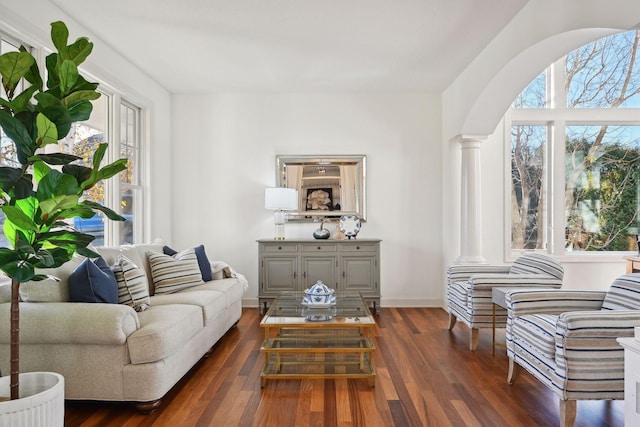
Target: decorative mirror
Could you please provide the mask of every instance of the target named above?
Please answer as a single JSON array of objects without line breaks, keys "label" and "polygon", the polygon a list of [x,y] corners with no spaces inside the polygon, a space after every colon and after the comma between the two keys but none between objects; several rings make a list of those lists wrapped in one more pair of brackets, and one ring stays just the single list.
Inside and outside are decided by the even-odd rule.
[{"label": "decorative mirror", "polygon": [[366,221],[366,199],[365,195],[366,181],[366,155],[331,155],[325,156],[303,155],[296,156],[278,155],[276,159],[276,186],[292,188],[298,190],[298,211],[288,213],[289,221],[303,221],[310,222],[325,218],[338,218],[344,215],[356,215],[362,221]]}]

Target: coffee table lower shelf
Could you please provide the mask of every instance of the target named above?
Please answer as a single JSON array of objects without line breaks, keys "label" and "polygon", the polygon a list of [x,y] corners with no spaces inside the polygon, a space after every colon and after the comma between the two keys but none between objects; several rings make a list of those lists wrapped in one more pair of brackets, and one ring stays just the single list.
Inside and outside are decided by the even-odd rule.
[{"label": "coffee table lower shelf", "polygon": [[261,386],[264,387],[267,379],[338,378],[354,378],[367,379],[371,387],[375,386],[375,371],[372,358],[372,354],[375,349],[372,338],[361,335],[359,329],[343,330],[322,330],[310,331],[306,329],[287,329],[281,330],[277,337],[266,337],[260,350],[265,356],[265,362],[261,375]]}]

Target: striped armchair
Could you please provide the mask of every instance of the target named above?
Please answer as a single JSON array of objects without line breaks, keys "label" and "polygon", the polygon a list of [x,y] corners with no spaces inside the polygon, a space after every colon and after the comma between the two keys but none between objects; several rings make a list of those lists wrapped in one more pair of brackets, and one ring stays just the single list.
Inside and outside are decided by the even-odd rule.
[{"label": "striped armchair", "polygon": [[[486,264],[462,265],[450,265],[447,271],[447,306],[449,313],[449,331],[455,326],[457,319],[462,321],[470,328],[470,349],[475,350],[477,346],[480,328],[493,328],[493,318],[492,287],[499,287],[515,288],[520,287],[538,287],[561,288],[564,270],[562,266],[555,260],[547,255],[535,253],[529,253],[521,256],[515,260],[513,264],[492,265]],[[506,309],[496,308],[496,327],[505,327],[507,315]]]},{"label": "striped armchair", "polygon": [[640,274],[627,274],[616,279],[607,291],[551,290],[512,290],[507,293],[508,323],[506,332],[509,363],[508,383],[513,383],[521,366],[558,395],[560,404],[560,425],[570,427],[575,421],[577,400],[611,400],[624,398],[624,351],[615,338],[634,336],[634,326],[640,326]]}]

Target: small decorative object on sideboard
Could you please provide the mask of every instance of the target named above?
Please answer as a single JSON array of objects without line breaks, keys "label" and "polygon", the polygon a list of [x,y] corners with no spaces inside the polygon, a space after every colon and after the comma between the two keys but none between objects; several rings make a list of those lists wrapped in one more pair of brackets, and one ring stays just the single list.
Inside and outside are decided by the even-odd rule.
[{"label": "small decorative object on sideboard", "polygon": [[361,222],[357,215],[345,215],[340,218],[339,227],[341,232],[350,239],[353,237],[355,239],[361,227]]},{"label": "small decorative object on sideboard", "polygon": [[320,228],[316,229],[313,234],[314,239],[327,239],[329,238],[331,233],[328,229],[324,228],[324,225],[325,221],[321,221],[320,226]]}]

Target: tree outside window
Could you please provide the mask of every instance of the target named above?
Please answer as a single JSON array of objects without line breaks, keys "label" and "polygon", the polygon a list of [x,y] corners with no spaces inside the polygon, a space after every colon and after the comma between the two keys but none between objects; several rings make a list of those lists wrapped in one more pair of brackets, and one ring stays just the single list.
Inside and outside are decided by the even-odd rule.
[{"label": "tree outside window", "polygon": [[[545,242],[552,240],[551,227],[545,227],[554,210],[547,196],[547,176],[551,175],[553,162],[563,162],[565,177],[553,180],[553,191],[564,194],[564,218],[555,218],[555,224],[565,224],[564,251],[620,251],[635,250],[639,224],[640,157],[640,62],[638,51],[640,32],[636,30],[613,35],[593,42],[571,52],[531,82],[512,104],[511,149],[511,250],[546,249]],[[564,159],[553,158],[555,144],[564,144]],[[565,77],[553,81],[545,77],[552,74]],[[532,110],[538,110],[534,120]]]}]

